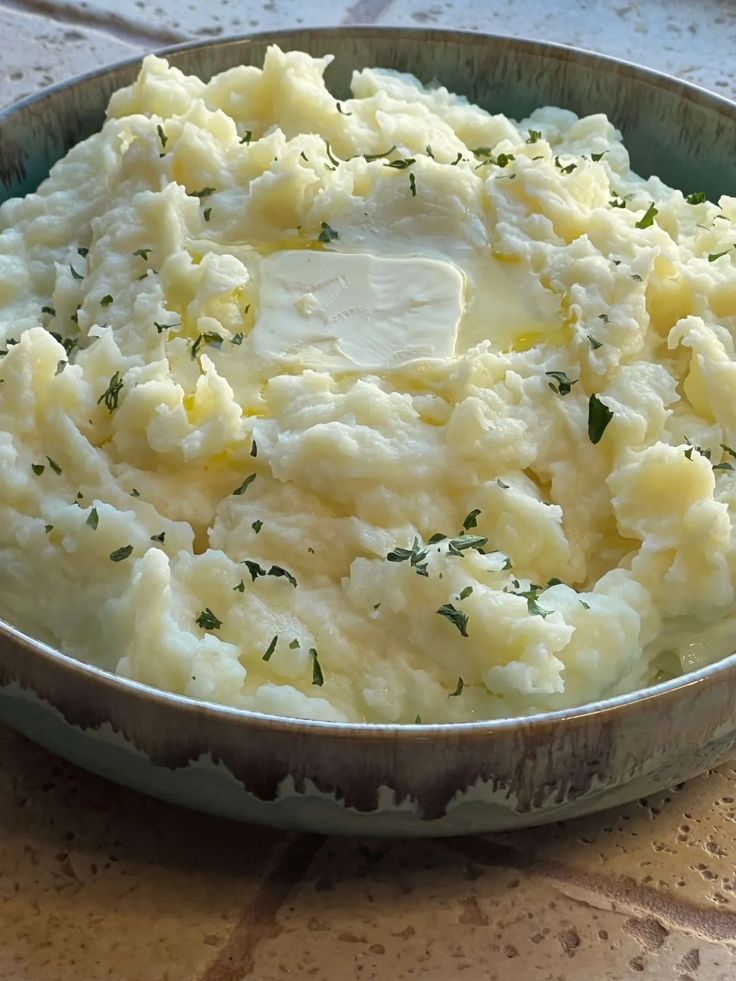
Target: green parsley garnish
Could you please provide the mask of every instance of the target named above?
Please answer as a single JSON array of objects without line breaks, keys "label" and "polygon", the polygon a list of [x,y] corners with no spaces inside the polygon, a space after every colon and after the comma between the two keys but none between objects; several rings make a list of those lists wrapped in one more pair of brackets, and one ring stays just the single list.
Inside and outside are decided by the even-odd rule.
[{"label": "green parsley garnish", "polygon": [[542,137],[542,132],[540,131],[529,129],[528,132],[529,136],[525,141],[526,144],[534,144],[538,142]]},{"label": "green parsley garnish", "polygon": [[151,536],[150,539],[153,542],[157,542],[163,544],[165,540],[165,531],[158,534]]},{"label": "green parsley garnish", "polygon": [[100,305],[103,307],[107,307],[113,303],[113,298],[111,294],[106,294],[100,301]]},{"label": "green parsley garnish", "polygon": [[729,248],[721,252],[708,255],[708,262],[713,262],[723,256],[727,255],[731,248],[730,246]]},{"label": "green parsley garnish", "polygon": [[694,192],[688,195],[685,200],[688,204],[695,205],[703,203],[707,200],[704,192],[700,191],[698,192]]},{"label": "green parsley garnish", "polygon": [[110,560],[114,562],[119,562],[127,559],[133,553],[133,545],[129,544],[111,552],[109,556]]},{"label": "green parsley garnish", "polygon": [[471,535],[463,535],[448,541],[448,554],[453,555],[461,555],[464,550],[471,548],[482,552],[482,548],[486,545],[488,540],[486,537]]},{"label": "green parsley garnish", "polygon": [[132,255],[136,257],[141,257],[145,261],[147,261],[153,249],[149,247],[145,248],[141,248],[133,252]]},{"label": "green parsley garnish", "polygon": [[540,616],[544,619],[553,612],[542,607],[537,603],[537,599],[542,587],[531,583],[529,590],[522,590],[519,581],[515,579],[512,581],[513,589],[506,587],[503,591],[526,599],[528,611],[531,615],[536,615]]},{"label": "green parsley garnish", "polygon": [[619,195],[614,191],[614,196],[609,202],[609,207],[614,208],[618,208],[622,209],[626,207],[626,201]]},{"label": "green parsley garnish", "polygon": [[560,170],[561,174],[567,175],[573,172],[577,167],[577,163],[571,163],[565,166],[562,165],[560,161],[558,156],[555,156],[554,161],[555,166]]},{"label": "green parsley garnish", "polygon": [[501,478],[497,478],[497,483],[499,487],[499,488],[504,489],[504,490],[509,488],[509,485],[502,481]]},{"label": "green parsley garnish", "polygon": [[407,169],[415,163],[415,158],[403,158],[385,163],[384,166],[392,169],[401,170]]},{"label": "green parsley garnish", "polygon": [[[163,150],[165,149],[168,139],[161,124],[157,124],[157,131],[160,142]],[[163,152],[162,154],[159,156],[163,156]]]},{"label": "green parsley garnish", "polygon": [[196,618],[195,623],[204,630],[211,630],[220,629],[222,625],[222,621],[217,618],[217,617],[209,607],[206,607]]},{"label": "green parsley garnish", "polygon": [[252,529],[254,530],[255,534],[259,533],[264,523],[260,520],[255,520],[251,525]]},{"label": "green parsley garnish", "polygon": [[594,445],[598,443],[603,435],[614,414],[604,403],[600,401],[596,395],[592,394],[589,399],[588,422],[588,433],[590,440]]},{"label": "green parsley garnish", "polygon": [[412,197],[416,197],[417,192],[416,187],[416,182],[414,173],[409,173],[409,182],[410,190]]},{"label": "green parsley garnish", "polygon": [[300,644],[298,640],[299,639],[294,638],[288,645],[290,649],[296,649],[300,648]]},{"label": "green parsley garnish", "polygon": [[77,251],[80,256],[84,258],[89,254],[89,249],[85,247],[79,247],[78,246]]},{"label": "green parsley garnish", "polygon": [[31,464],[31,468],[33,472],[37,477],[43,474],[45,470],[45,465],[41,464]]},{"label": "green parsley garnish", "polygon": [[58,463],[54,460],[48,456],[46,458],[48,462],[49,466],[54,473],[61,476],[62,470]]},{"label": "green parsley garnish", "polygon": [[280,566],[272,565],[267,574],[269,576],[286,578],[291,585],[295,588],[297,587],[297,579],[289,572]]},{"label": "green parsley garnish", "polygon": [[554,378],[558,385],[553,382],[548,382],[548,387],[559,396],[563,397],[569,394],[573,385],[578,383],[579,379],[571,380],[564,371],[546,371],[544,375]]},{"label": "green parsley garnish", "polygon": [[461,601],[465,599],[472,594],[473,590],[473,586],[467,586],[459,593],[458,598]]},{"label": "green parsley garnish", "polygon": [[697,444],[695,444],[685,436],[686,441],[688,444],[688,449],[683,452],[688,461],[692,459],[692,454],[694,450],[699,454],[703,456],[706,460],[710,461],[711,457],[711,453],[710,449],[705,449]]},{"label": "green parsley garnish", "polygon": [[643,217],[635,223],[635,227],[642,229],[649,227],[654,223],[654,217],[658,214],[658,210],[652,202]]},{"label": "green parsley garnish", "polygon": [[247,145],[250,144],[252,137],[252,130],[247,130],[243,136],[239,141],[240,145],[245,144]]},{"label": "green parsley garnish", "polygon": [[241,579],[238,584],[234,587],[233,586],[233,591],[237,591],[241,593],[245,592],[245,585],[243,580]]},{"label": "green parsley garnish", "polygon": [[195,360],[200,348],[203,343],[212,346],[218,351],[221,347],[224,339],[217,332],[203,332],[198,335],[191,348],[191,358]]},{"label": "green parsley garnish", "polygon": [[52,531],[53,531],[54,527],[52,524],[45,524],[45,533],[48,534]]},{"label": "green parsley garnish", "polygon": [[81,280],[85,277],[76,271],[74,267],[70,263],[69,267],[73,278],[77,280]]},{"label": "green parsley garnish", "polygon": [[429,157],[433,159],[434,159],[434,154],[431,145],[427,144],[425,148],[425,154]]},{"label": "green parsley garnish", "polygon": [[444,604],[435,612],[444,617],[457,628],[463,637],[468,637],[467,629],[468,619],[467,615],[458,610],[451,604]]},{"label": "green parsley garnish", "polygon": [[257,444],[255,438],[253,438],[250,452],[250,456],[254,458],[257,457],[258,453]]},{"label": "green parsley garnish", "polygon": [[335,157],[331,150],[330,143],[325,140],[326,149],[326,153],[331,164],[333,170],[337,168],[341,161]]},{"label": "green parsley garnish", "polygon": [[239,332],[232,337],[229,341],[234,345],[239,346],[243,343],[244,336],[243,332]]},{"label": "green parsley garnish", "polygon": [[346,116],[351,116],[353,112],[348,112],[344,110],[343,109],[340,102],[338,101],[336,102],[336,106],[338,113],[339,113]]},{"label": "green parsley garnish", "polygon": [[372,162],[389,156],[393,152],[397,149],[396,145],[392,145],[387,151],[374,154],[364,154],[363,157],[367,162]]},{"label": "green parsley garnish", "polygon": [[426,557],[427,559],[428,552],[420,547],[419,540],[415,537],[411,550],[398,547],[388,553],[386,557],[389,562],[401,562],[409,560],[411,567],[415,568],[418,575],[428,577]]},{"label": "green parsley garnish", "polygon": [[174,323],[170,324],[162,324],[155,321],[153,322],[158,334],[162,334],[166,330],[177,328],[182,326],[181,322]]},{"label": "green parsley garnish", "polygon": [[97,530],[99,522],[98,512],[95,507],[92,507],[88,515],[85,523],[93,530]]},{"label": "green parsley garnish", "polygon": [[448,695],[448,697],[455,697],[460,696],[462,692],[464,687],[464,682],[462,677],[458,677],[457,684],[455,690]]},{"label": "green parsley garnish", "polygon": [[309,655],[312,659],[312,667],[313,671],[312,678],[312,684],[321,687],[324,682],[322,671],[320,666],[316,649],[310,647],[309,651]]},{"label": "green parsley garnish", "polygon": [[243,564],[245,564],[251,576],[253,583],[259,577],[267,576],[266,570],[257,562],[250,560],[244,560]]},{"label": "green parsley garnish", "polygon": [[599,153],[591,153],[591,160],[594,162],[599,162],[608,151],[608,149]]},{"label": "green parsley garnish", "polygon": [[455,160],[450,163],[450,166],[455,166],[463,159],[462,152],[458,152],[457,156],[456,156]]},{"label": "green parsley garnish", "polygon": [[133,488],[130,493],[130,496],[136,498],[140,497],[140,493],[137,489]]},{"label": "green parsley garnish", "polygon": [[48,306],[42,306],[41,311],[42,313],[47,314],[51,316],[56,316],[56,311],[54,307]]},{"label": "green parsley garnish", "polygon": [[201,199],[209,196],[216,192],[216,188],[210,186],[206,186],[198,191],[187,192],[187,195]]},{"label": "green parsley garnish", "polygon": [[726,453],[732,457],[736,459],[736,452],[731,448],[725,444],[720,444],[720,448]]},{"label": "green parsley garnish", "polygon": [[468,514],[464,520],[462,526],[465,531],[477,527],[477,517],[482,513],[480,509],[473,509]]},{"label": "green parsley garnish", "polygon": [[98,399],[97,402],[98,406],[102,401],[111,413],[118,407],[120,392],[124,386],[124,382],[120,377],[120,373],[116,371],[111,378],[108,387]]},{"label": "green parsley garnish", "polygon": [[253,473],[246,477],[239,487],[238,487],[232,492],[232,496],[242,496],[245,492],[250,484],[256,479],[257,474]]},{"label": "green parsley garnish", "polygon": [[204,208],[203,217],[205,222],[209,222],[212,209],[213,208],[209,207],[205,209]]},{"label": "green parsley garnish", "polygon": [[417,725],[422,723],[422,718],[420,714],[417,714],[414,721],[414,724],[418,724]]},{"label": "green parsley garnish", "polygon": [[262,657],[262,660],[268,662],[270,659],[276,648],[278,640],[278,635],[275,635],[272,639]]},{"label": "green parsley garnish", "polygon": [[734,467],[731,463],[727,462],[721,462],[721,463],[713,465],[712,468],[715,471],[733,471]]},{"label": "green parsley garnish", "polygon": [[599,341],[589,334],[586,334],[587,338],[593,350],[598,350],[604,345]]},{"label": "green parsley garnish", "polygon": [[329,243],[339,238],[339,233],[335,230],[326,222],[322,221],[321,223],[321,231],[318,237],[318,241],[325,243]]}]

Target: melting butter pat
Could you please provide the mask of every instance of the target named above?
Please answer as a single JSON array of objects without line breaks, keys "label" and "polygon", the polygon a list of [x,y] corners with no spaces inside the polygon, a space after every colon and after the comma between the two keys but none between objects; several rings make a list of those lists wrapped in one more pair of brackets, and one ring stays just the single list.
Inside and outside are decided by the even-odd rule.
[{"label": "melting butter pat", "polygon": [[464,275],[451,262],[425,257],[382,257],[369,254],[347,254],[313,251],[283,251],[264,259],[260,270],[259,307],[251,338],[254,353],[267,360],[287,360],[314,367],[380,369],[393,369],[416,359],[445,359],[453,357],[458,326],[464,309]]}]

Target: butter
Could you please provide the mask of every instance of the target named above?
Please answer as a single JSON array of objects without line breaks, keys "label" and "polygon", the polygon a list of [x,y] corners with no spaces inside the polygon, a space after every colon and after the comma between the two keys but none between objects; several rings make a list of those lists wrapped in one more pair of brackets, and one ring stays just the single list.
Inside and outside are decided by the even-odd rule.
[{"label": "butter", "polygon": [[250,337],[253,353],[265,360],[293,361],[307,367],[384,370],[394,369],[417,359],[449,359],[454,353],[458,326],[464,310],[464,276],[456,266],[447,261],[423,257],[383,257],[370,254],[347,254],[289,249],[265,258],[261,266],[257,317]]}]

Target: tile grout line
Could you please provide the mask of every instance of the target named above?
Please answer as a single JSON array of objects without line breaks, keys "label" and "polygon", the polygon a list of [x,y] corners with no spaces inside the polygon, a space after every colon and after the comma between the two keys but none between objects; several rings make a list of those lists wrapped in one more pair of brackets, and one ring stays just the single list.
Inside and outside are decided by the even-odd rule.
[{"label": "tile grout line", "polygon": [[276,860],[253,900],[238,918],[229,937],[212,962],[199,976],[198,981],[241,981],[245,978],[253,977],[257,949],[264,940],[278,936],[281,931],[277,918],[280,911],[287,899],[305,876],[325,841],[324,836],[312,834],[298,834],[283,850]]},{"label": "tile grout line", "polygon": [[603,898],[614,910],[618,908],[630,914],[650,916],[657,919],[666,929],[687,933],[705,941],[725,943],[736,941],[736,913],[726,910],[711,909],[694,902],[681,899],[647,885],[638,884],[629,876],[589,872],[539,858],[488,838],[442,838],[442,844],[448,849],[481,866],[510,868],[543,878]]},{"label": "tile grout line", "polygon": [[21,13],[46,17],[62,24],[90,29],[133,47],[137,46],[147,48],[163,46],[189,40],[193,36],[180,31],[152,28],[123,16],[116,14],[80,10],[77,4],[47,0],[0,0],[0,9],[12,10]]}]

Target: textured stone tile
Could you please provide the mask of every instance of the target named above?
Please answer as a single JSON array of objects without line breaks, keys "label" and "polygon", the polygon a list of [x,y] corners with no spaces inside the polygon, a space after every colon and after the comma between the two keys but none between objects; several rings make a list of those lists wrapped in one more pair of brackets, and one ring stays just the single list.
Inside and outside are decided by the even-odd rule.
[{"label": "textured stone tile", "polygon": [[[2,727],[0,731],[0,977],[21,981],[186,981],[207,970],[250,909],[268,908],[285,884],[267,881],[286,850],[288,868],[299,870],[300,852],[293,848],[294,836],[217,820],[170,807],[125,790],[78,770]],[[209,981],[227,981],[224,975]]]},{"label": "textured stone tile", "polygon": [[279,913],[280,932],[264,940],[257,949],[253,975],[261,981],[272,981],[284,977],[306,977],[321,981],[350,978],[437,981],[453,978],[501,981],[521,976],[532,981],[621,981],[630,977],[684,979],[691,975],[709,981],[726,981],[734,976],[736,962],[729,946],[666,927],[656,916],[643,914],[622,902],[609,907],[596,904],[540,865],[518,869],[505,866],[503,853],[497,851],[491,864],[466,857],[452,842],[372,843],[330,839],[314,861],[308,875]]},{"label": "textured stone tile", "polygon": [[731,0],[669,0],[665,3],[652,3],[645,0],[582,0],[563,2],[556,0],[530,0],[522,4],[507,0],[485,0],[481,3],[470,3],[465,0],[392,0],[380,14],[380,22],[389,24],[466,29],[528,37],[583,47],[628,60],[678,76],[732,98],[736,95],[736,80],[733,69],[736,46],[736,4]]},{"label": "textured stone tile", "polygon": [[[731,69],[736,42],[736,7],[731,0],[670,0],[666,3],[651,3],[646,0],[621,0],[612,4],[605,0],[566,0],[530,0],[524,4],[503,0],[484,0],[480,3],[463,0],[342,0],[336,4],[323,0],[267,0],[263,1],[211,0],[206,4],[193,0],[159,0],[151,5],[144,0],[85,0],[81,3],[58,0],[50,5],[63,18],[87,19],[123,38],[135,39],[148,48],[187,37],[207,38],[256,30],[349,23],[381,23],[399,26],[458,28],[533,37],[590,48],[669,72],[729,96],[736,95],[736,81]],[[32,7],[46,0],[27,0]]]},{"label": "textured stone tile", "polygon": [[136,54],[138,49],[100,32],[5,8],[0,5],[0,34],[4,39],[2,58],[2,74],[0,78],[0,105],[8,104],[47,85],[107,63],[118,61]]}]

